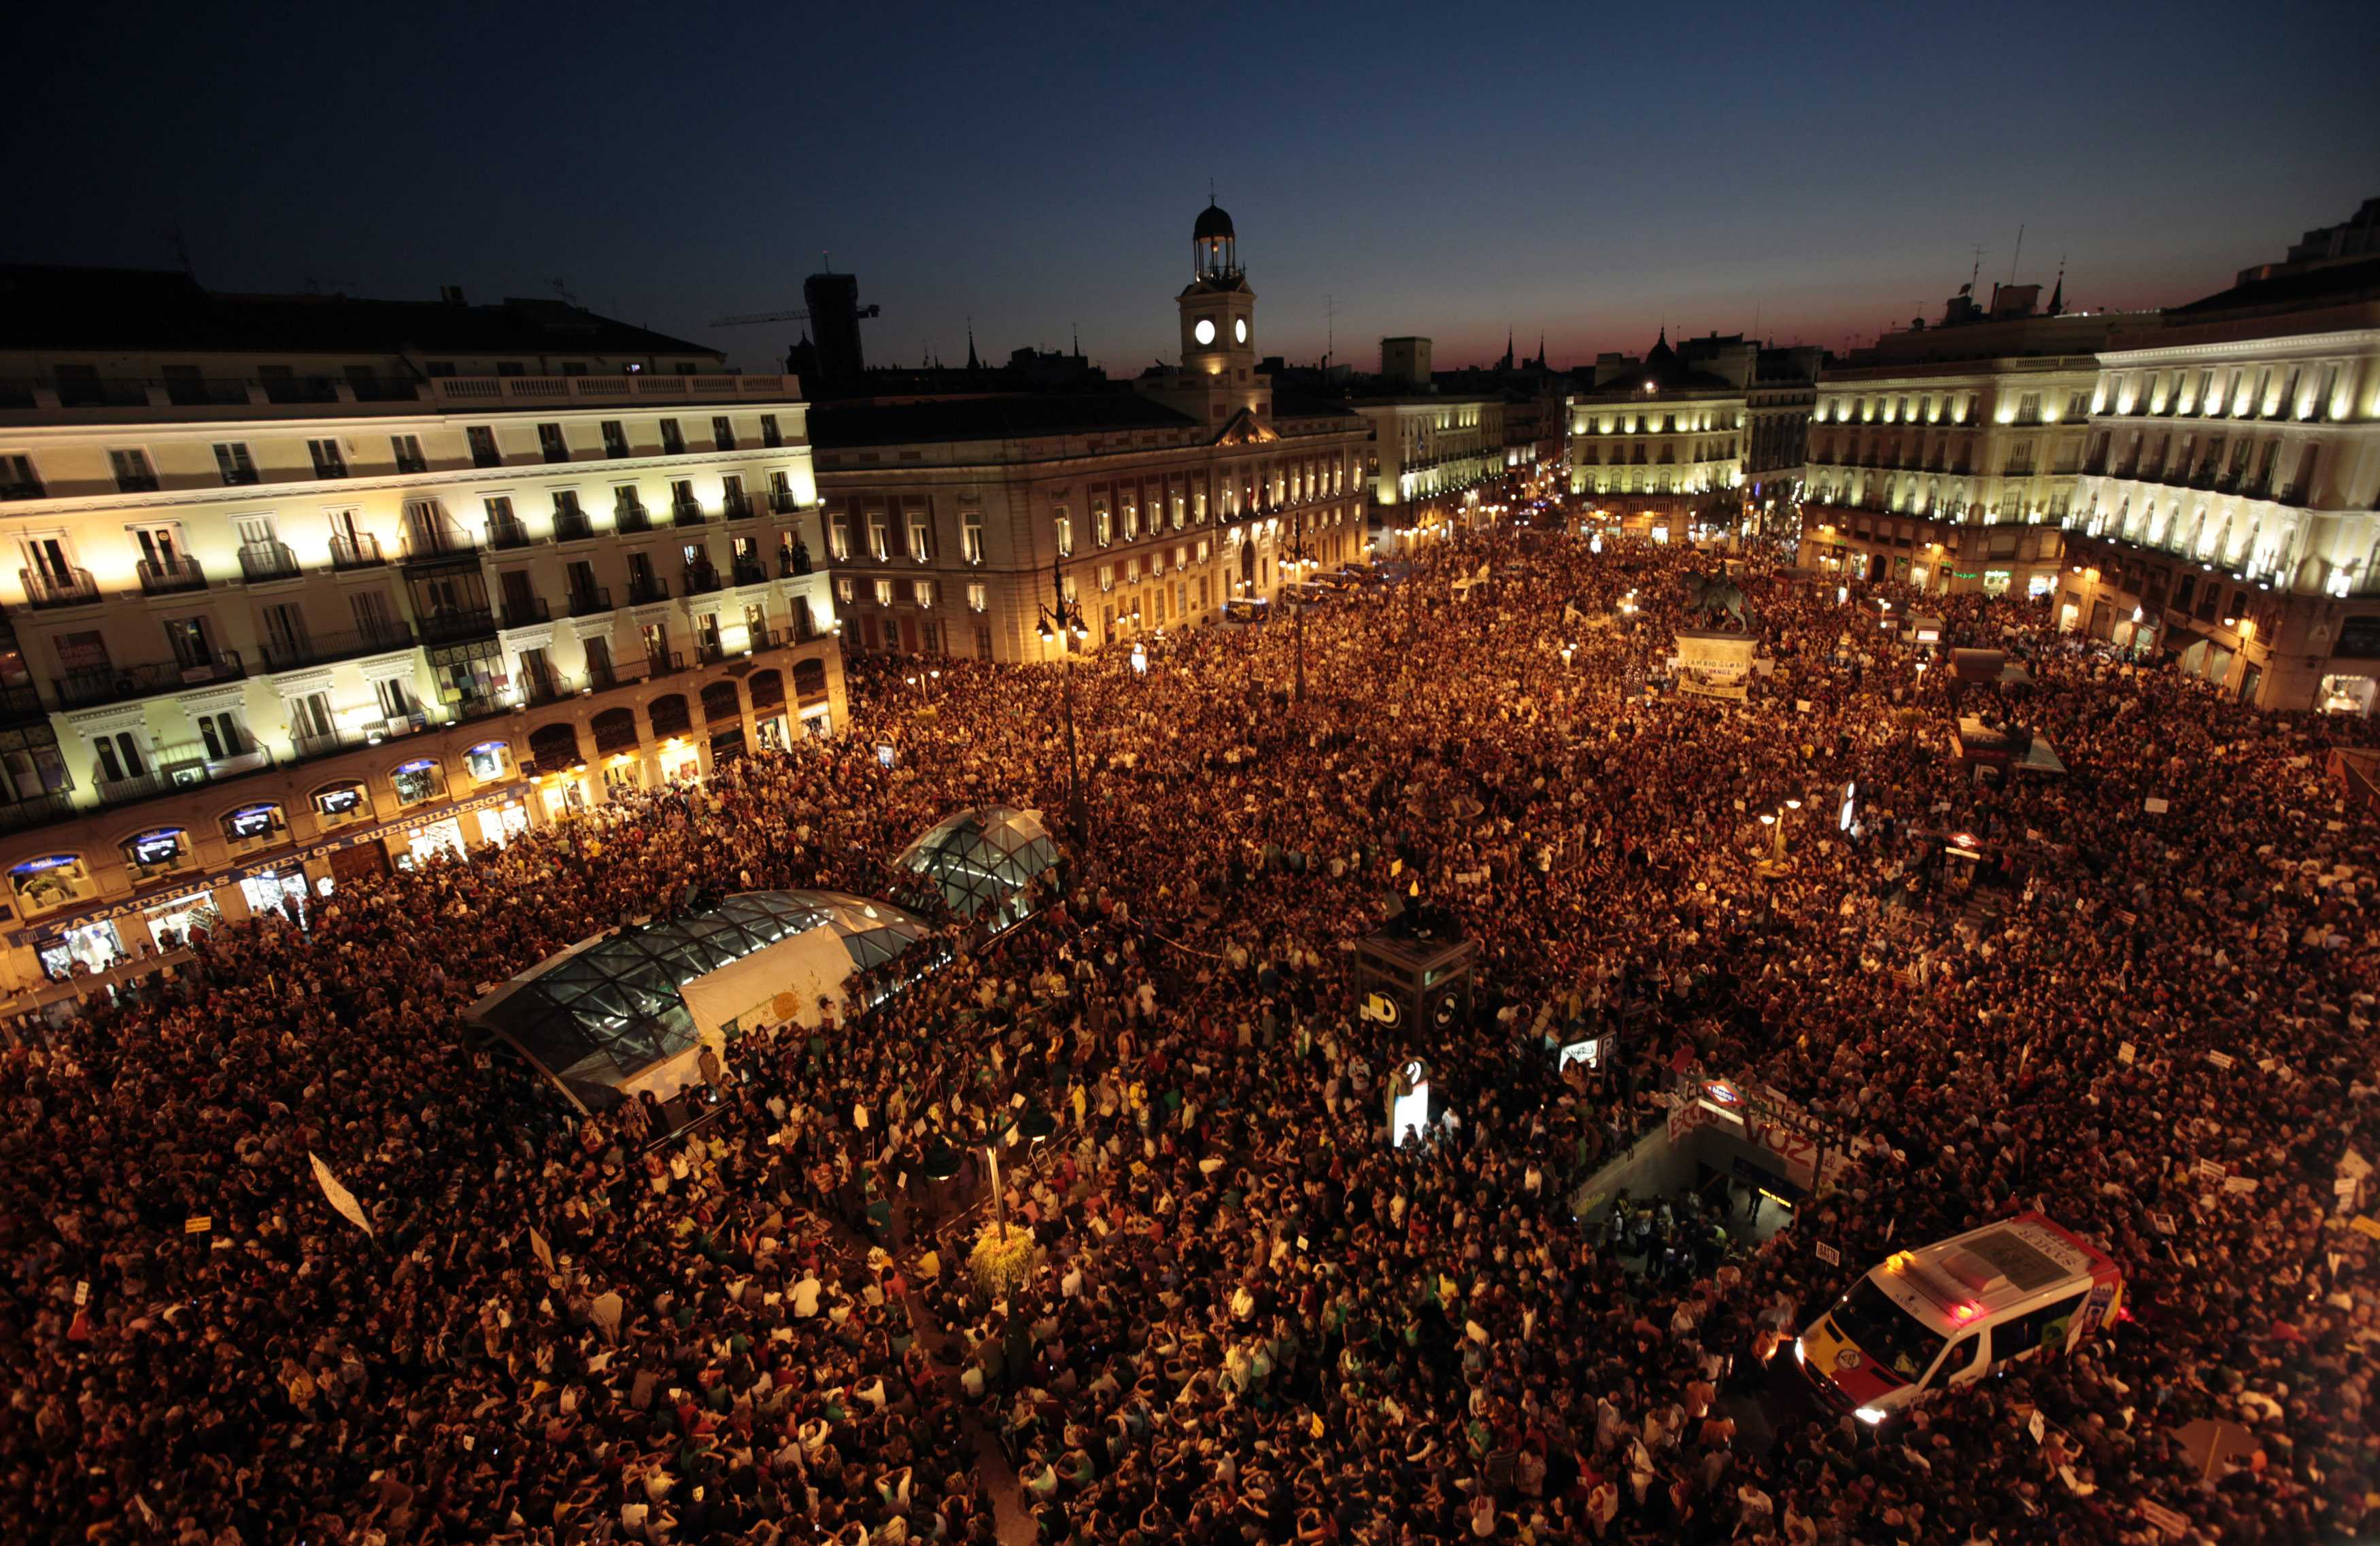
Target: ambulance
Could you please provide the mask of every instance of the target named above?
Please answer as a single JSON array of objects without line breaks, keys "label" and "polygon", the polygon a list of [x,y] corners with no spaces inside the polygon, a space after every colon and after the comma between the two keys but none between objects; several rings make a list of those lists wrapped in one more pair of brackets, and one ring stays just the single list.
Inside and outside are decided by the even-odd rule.
[{"label": "ambulance", "polygon": [[2046,1348],[2064,1349],[2116,1320],[2121,1309],[2122,1280],[2115,1262],[2045,1215],[2028,1213],[1917,1250],[1900,1251],[1868,1273],[1794,1343],[1795,1361],[1826,1402],[1872,1425],[1940,1390],[1965,1384]]}]

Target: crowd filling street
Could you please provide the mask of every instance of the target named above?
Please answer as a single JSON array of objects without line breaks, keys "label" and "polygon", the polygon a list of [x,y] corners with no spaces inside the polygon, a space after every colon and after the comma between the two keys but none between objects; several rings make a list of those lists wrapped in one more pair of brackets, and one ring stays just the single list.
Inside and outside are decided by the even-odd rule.
[{"label": "crowd filling street", "polygon": [[[1683,547],[1505,525],[1426,550],[1405,580],[1328,599],[1292,622],[1203,629],[1079,658],[1071,670],[1086,834],[1063,834],[1071,776],[1059,667],[859,657],[845,734],[742,758],[492,850],[338,888],[298,922],[270,915],[202,934],[188,970],[2,1050],[6,1540],[229,1543],[1627,1540],[1836,1542],[2347,1541],[2380,1528],[2374,1248],[2334,1196],[2340,1167],[2380,1153],[2374,1034],[2380,844],[2324,775],[2329,748],[2374,739],[2362,721],[2257,713],[2155,666],[2119,660],[2019,598],[1938,600],[1948,643],[2006,649],[2032,687],[1961,686],[1854,602],[1755,555],[1738,561],[1764,670],[1741,703],[1682,694],[1668,670],[1688,576],[1721,563]],[[1032,921],[989,943],[944,919],[953,960],[871,1009],[731,1043],[703,1121],[638,1100],[590,1117],[457,1017],[486,985],[671,899],[785,886],[892,895],[888,861],[942,815],[992,802],[1042,810],[1069,853]],[[2106,1333],[1932,1400],[1885,1427],[1781,1395],[1791,1338],[1892,1250],[2037,1209],[2117,1259],[2128,1314]],[[1670,1198],[1669,1251],[1584,1194],[1589,1177],[1666,1117],[1658,1097],[1683,1076],[1756,1081],[1856,1141],[1847,1167],[1769,1236]],[[1399,911],[1450,917],[1479,946],[1473,1012],[1444,1031],[1358,1018],[1353,947]],[[2054,744],[2067,775],[1979,781],[1951,750],[1956,712],[2014,718]],[[1006,1212],[1034,1240],[1024,1280],[995,1297],[968,1277],[993,1141]],[[1448,1121],[1393,1143],[1386,1082],[1406,1057],[1426,1057]],[[2174,1431],[2202,1418],[2241,1425],[2252,1450],[2208,1477]],[[1601,1066],[1557,1071],[1552,1045],[1595,1034]],[[333,1210],[310,1155],[354,1194],[370,1233]],[[1023,1111],[1055,1119],[1038,1144],[1004,1132]]]}]

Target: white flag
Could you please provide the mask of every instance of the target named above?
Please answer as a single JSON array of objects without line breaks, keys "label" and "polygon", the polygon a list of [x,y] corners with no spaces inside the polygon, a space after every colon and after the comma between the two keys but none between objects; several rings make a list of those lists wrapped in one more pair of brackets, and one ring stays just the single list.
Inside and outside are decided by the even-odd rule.
[{"label": "white flag", "polygon": [[374,1234],[371,1226],[355,1196],[338,1181],[325,1163],[310,1149],[309,1155],[313,1173],[326,1198],[334,1209],[369,1236]]}]

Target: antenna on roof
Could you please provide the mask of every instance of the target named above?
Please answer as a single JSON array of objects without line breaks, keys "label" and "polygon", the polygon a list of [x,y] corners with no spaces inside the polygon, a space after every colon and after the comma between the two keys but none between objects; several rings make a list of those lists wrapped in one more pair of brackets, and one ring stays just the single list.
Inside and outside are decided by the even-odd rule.
[{"label": "antenna on roof", "polygon": [[2011,260],[2009,283],[2012,287],[2016,281],[2018,260],[2021,256],[2022,247],[2025,226],[2021,223]]},{"label": "antenna on roof", "polygon": [[195,278],[194,270],[181,221],[177,214],[169,232],[176,252],[185,275]]},{"label": "antenna on roof", "polygon": [[822,249],[821,261],[821,268],[823,272],[832,273],[831,252]]},{"label": "antenna on roof", "polygon": [[1974,244],[1972,248],[1973,260],[1969,284],[1969,294],[1972,295],[1975,284],[1979,281],[1980,266],[1980,258],[1985,249],[1982,244]]},{"label": "antenna on roof", "polygon": [[575,308],[578,304],[577,296],[567,287],[565,278],[555,277],[551,282],[551,286],[563,301]]},{"label": "antenna on roof", "polygon": [[1324,362],[1326,368],[1330,364],[1335,353],[1335,295],[1326,294],[1326,352]]}]

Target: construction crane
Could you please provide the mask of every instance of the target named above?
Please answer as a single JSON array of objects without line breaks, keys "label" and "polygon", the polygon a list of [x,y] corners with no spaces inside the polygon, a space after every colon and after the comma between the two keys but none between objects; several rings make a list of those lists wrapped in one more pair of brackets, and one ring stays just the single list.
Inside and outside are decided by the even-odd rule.
[{"label": "construction crane", "polygon": [[[761,324],[793,320],[808,323],[811,313],[807,309],[794,309],[751,314],[737,315],[713,320],[709,325],[712,327],[723,327]],[[862,319],[872,319],[880,317],[880,308],[875,304],[857,309],[856,316]]]}]

